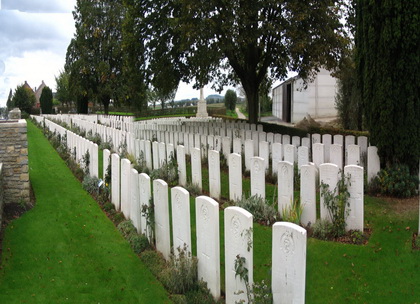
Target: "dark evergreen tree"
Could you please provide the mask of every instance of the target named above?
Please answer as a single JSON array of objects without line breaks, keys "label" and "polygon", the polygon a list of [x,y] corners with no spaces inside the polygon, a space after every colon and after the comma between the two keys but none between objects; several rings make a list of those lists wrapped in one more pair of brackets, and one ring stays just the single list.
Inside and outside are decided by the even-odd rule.
[{"label": "dark evergreen tree", "polygon": [[53,101],[53,97],[52,90],[47,86],[45,86],[42,91],[40,98],[40,103],[43,115],[44,114],[52,114]]},{"label": "dark evergreen tree", "polygon": [[370,140],[372,144],[377,146],[382,161],[388,166],[397,163],[404,163],[410,166],[411,170],[415,171],[418,166],[420,151],[420,43],[419,35],[420,23],[420,0],[401,0],[385,1],[357,0],[356,5],[356,59],[359,85],[361,89],[366,126],[370,133]]},{"label": "dark evergreen tree", "polygon": [[236,106],[237,100],[237,95],[235,91],[233,90],[227,90],[225,94],[224,100],[226,109],[234,111]]},{"label": "dark evergreen tree", "polygon": [[6,104],[8,110],[10,110],[14,108],[13,99],[12,101],[13,97],[12,89],[10,89],[10,90]]}]

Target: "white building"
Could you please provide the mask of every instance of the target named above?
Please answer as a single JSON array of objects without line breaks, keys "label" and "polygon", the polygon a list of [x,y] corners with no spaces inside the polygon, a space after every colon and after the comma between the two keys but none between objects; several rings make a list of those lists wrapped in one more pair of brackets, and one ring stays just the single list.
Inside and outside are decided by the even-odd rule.
[{"label": "white building", "polygon": [[337,89],[337,79],[331,76],[329,71],[322,69],[317,75],[313,82],[307,84],[306,88],[304,87],[303,80],[298,76],[288,79],[273,89],[273,107],[272,109],[273,115],[281,119],[286,122],[296,123],[303,119],[309,113],[313,119],[319,118],[336,117],[338,112],[335,108],[335,97]]}]

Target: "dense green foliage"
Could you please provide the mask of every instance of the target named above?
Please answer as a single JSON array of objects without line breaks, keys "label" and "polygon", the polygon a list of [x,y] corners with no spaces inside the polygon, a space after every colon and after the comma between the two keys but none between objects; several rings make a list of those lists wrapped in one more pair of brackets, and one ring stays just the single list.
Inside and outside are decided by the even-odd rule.
[{"label": "dense green foliage", "polygon": [[63,104],[69,105],[71,103],[72,99],[70,92],[69,75],[69,73],[65,71],[61,71],[59,75],[55,77],[56,83],[56,97],[59,102]]},{"label": "dense green foliage", "polygon": [[397,164],[389,168],[382,169],[378,174],[371,182],[369,186],[369,190],[374,194],[379,194],[386,195],[394,197],[403,197],[403,198],[415,196],[418,192],[419,179],[417,175],[411,175],[408,166]]},{"label": "dense green foliage", "polygon": [[17,107],[18,108],[23,112],[30,114],[31,112],[32,107],[34,106],[36,102],[36,98],[32,90],[28,88],[23,85],[21,85],[16,88],[12,99],[12,103],[13,107]]},{"label": "dense green foliage", "polygon": [[[277,1],[256,0],[220,2],[216,1],[198,2],[194,0],[163,0],[145,1],[137,3],[130,0],[125,1],[130,19],[128,41],[136,40],[132,46],[131,63],[144,59],[146,72],[154,87],[164,92],[171,92],[181,79],[187,82],[194,81],[196,89],[210,82],[215,82],[215,87],[219,89],[228,83],[235,84],[241,83],[246,93],[251,122],[255,123],[258,118],[260,87],[271,78],[279,79],[287,77],[288,70],[296,71],[304,78],[310,78],[316,70],[322,66],[333,68],[346,41],[340,21],[341,7],[342,1]],[[144,45],[144,57],[141,52]]]},{"label": "dense green foliage", "polygon": [[13,102],[13,96],[12,89],[10,89],[10,90],[6,104],[7,109],[9,109],[9,110],[13,108],[14,107]]},{"label": "dense green foliage", "polygon": [[52,114],[53,101],[53,97],[52,90],[47,86],[43,88],[40,98],[40,104],[42,111],[43,114]]},{"label": "dense green foliage", "polygon": [[394,163],[406,163],[413,172],[418,168],[418,162],[420,154],[420,89],[419,83],[420,75],[420,41],[419,37],[420,19],[420,2],[415,0],[377,1],[360,0],[356,1],[356,56],[358,79],[360,85],[367,128],[371,135],[370,139],[372,144],[377,146],[381,160],[388,166]]},{"label": "dense green foliage", "polygon": [[235,110],[236,105],[237,101],[237,95],[235,91],[233,90],[227,90],[227,91],[224,98],[225,106],[228,110]]}]

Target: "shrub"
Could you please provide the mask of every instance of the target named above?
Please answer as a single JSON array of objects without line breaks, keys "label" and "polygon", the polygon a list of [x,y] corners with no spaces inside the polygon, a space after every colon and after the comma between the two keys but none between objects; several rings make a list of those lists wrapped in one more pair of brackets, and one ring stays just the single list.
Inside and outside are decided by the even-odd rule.
[{"label": "shrub", "polygon": [[296,199],[289,207],[283,208],[282,213],[282,220],[300,225],[302,212],[303,212],[303,208],[300,203],[300,199]]},{"label": "shrub", "polygon": [[126,238],[128,238],[131,234],[136,233],[136,229],[130,220],[125,220],[118,224],[117,228],[122,235]]},{"label": "shrub", "polygon": [[319,219],[321,220],[317,220],[313,226],[313,236],[321,240],[329,240],[333,238],[333,224],[330,222],[324,219]]},{"label": "shrub", "polygon": [[92,195],[95,195],[99,193],[99,186],[98,188],[99,182],[99,178],[90,176],[91,175],[85,175],[83,179],[82,186],[85,191]]},{"label": "shrub", "polygon": [[150,247],[149,242],[146,236],[142,234],[140,234],[134,233],[136,234],[131,234],[128,238],[128,240],[133,250],[136,254],[139,254],[144,251]]},{"label": "shrub", "polygon": [[161,168],[154,170],[150,173],[150,178],[153,180],[157,179],[161,179],[167,182],[169,186],[176,186],[178,183],[178,167],[176,159],[172,156],[171,157],[169,162],[165,162],[161,167]]},{"label": "shrub", "polygon": [[333,229],[333,237],[339,237],[345,234],[345,220],[350,210],[348,209],[349,205],[348,199],[349,201],[350,194],[348,191],[348,185],[350,182],[350,176],[342,176],[339,180],[336,187],[335,187],[334,191],[330,191],[328,185],[321,183],[321,195],[323,198],[323,202],[327,209],[329,214],[332,221]]},{"label": "shrub", "polygon": [[369,186],[369,192],[374,193],[379,193],[383,195],[388,195],[394,197],[398,197],[405,198],[415,196],[418,192],[419,178],[415,175],[411,175],[408,166],[404,165],[394,165],[393,167],[381,170],[375,178],[371,182]]},{"label": "shrub", "polygon": [[235,202],[235,205],[244,209],[248,211],[253,214],[254,221],[261,223],[265,225],[272,225],[275,221],[279,219],[279,215],[277,211],[274,206],[270,205],[259,196],[255,195],[248,198],[243,197],[241,200]]},{"label": "shrub", "polygon": [[172,254],[168,267],[163,270],[160,275],[163,284],[169,292],[176,294],[184,294],[189,291],[198,289],[198,278],[197,269],[198,259],[192,255],[187,249],[185,245],[184,248],[177,247],[177,254]]}]

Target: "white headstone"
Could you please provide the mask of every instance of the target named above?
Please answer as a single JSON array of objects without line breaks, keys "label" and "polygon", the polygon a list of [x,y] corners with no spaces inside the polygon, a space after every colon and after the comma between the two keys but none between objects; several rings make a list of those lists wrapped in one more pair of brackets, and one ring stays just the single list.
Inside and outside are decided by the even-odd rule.
[{"label": "white headstone", "polygon": [[368,160],[367,169],[368,179],[368,183],[370,183],[375,176],[379,173],[380,169],[380,159],[378,155],[377,149],[378,148],[374,146],[370,146],[369,148],[368,146]]},{"label": "white headstone", "polygon": [[171,190],[172,232],[173,245],[175,254],[179,253],[178,252],[177,248],[183,249],[185,247],[190,254],[192,249],[191,242],[191,236],[190,213],[190,195],[188,191],[181,187],[173,187]]},{"label": "white headstone", "polygon": [[139,194],[140,196],[139,187],[139,175],[137,170],[131,168],[131,172],[130,191],[129,190],[131,200],[130,203],[130,218],[138,233],[141,233],[141,212],[140,199]]},{"label": "white headstone", "polygon": [[314,144],[313,145],[312,155],[313,157],[313,162],[319,169],[319,166],[325,162],[324,157],[324,145],[320,143],[316,143]]},{"label": "white headstone", "polygon": [[293,136],[292,139],[292,145],[296,147],[297,149],[300,145],[301,147],[301,138],[298,136]]},{"label": "white headstone", "polygon": [[245,169],[248,171],[252,170],[251,169],[251,158],[254,157],[254,145],[252,140],[245,140],[244,152],[245,158]]},{"label": "white headstone", "polygon": [[143,173],[139,174],[139,202],[141,214],[141,233],[142,233],[148,237],[150,243],[152,239],[152,228],[154,227],[149,227],[147,226],[147,222],[146,213],[142,212],[144,208],[150,206],[151,192],[151,183],[150,178],[146,173]]},{"label": "white headstone", "polygon": [[300,170],[300,200],[302,209],[301,220],[302,225],[306,226],[315,224],[316,218],[316,170],[315,165],[311,164],[307,164],[302,166]]},{"label": "white headstone", "polygon": [[111,172],[111,200],[117,211],[121,210],[120,209],[120,177],[120,158],[118,154],[114,153],[111,157],[111,167],[112,165]]},{"label": "white headstone", "polygon": [[111,154],[111,153],[108,149],[104,149],[103,152],[103,175],[102,179],[105,180],[107,172],[108,167],[110,164],[111,158],[110,160]]},{"label": "white headstone", "polygon": [[131,165],[130,161],[127,159],[121,159],[121,210],[123,213],[126,219],[130,219],[130,191],[129,193],[130,187]]},{"label": "white headstone", "polygon": [[214,150],[209,150],[208,155],[208,161],[209,183],[209,188],[210,196],[215,199],[220,199],[221,189],[221,184],[220,163],[220,159],[219,152]]},{"label": "white headstone", "polygon": [[329,161],[330,163],[330,147],[332,143],[332,136],[329,134],[323,134],[322,137],[322,142],[324,145],[324,161],[328,163]]},{"label": "white headstone", "polygon": [[338,166],[338,167],[341,171],[343,168],[343,148],[341,145],[337,144],[332,144],[330,147],[330,163],[332,163]]},{"label": "white headstone", "polygon": [[283,160],[283,151],[282,144],[277,142],[276,142],[272,144],[272,169],[273,175],[277,175],[278,162]]},{"label": "white headstone", "polygon": [[359,136],[357,139],[357,144],[360,148],[360,152],[361,166],[366,167],[367,163],[367,154],[368,142],[368,138],[365,136]]},{"label": "white headstone", "polygon": [[263,158],[264,159],[265,169],[267,173],[269,169],[269,143],[265,141],[260,141],[259,144],[259,157]]},{"label": "white headstone", "polygon": [[286,222],[278,222],[273,225],[272,254],[272,282],[273,304],[305,304],[306,262],[307,233],[305,229],[295,224]]},{"label": "white headstone", "polygon": [[233,153],[236,153],[242,155],[242,143],[240,138],[235,138],[233,141]]},{"label": "white headstone", "polygon": [[344,146],[344,142],[343,135],[337,134],[333,136],[333,140],[334,144],[338,144],[342,146]]},{"label": "white headstone", "polygon": [[307,165],[309,162],[309,151],[308,147],[304,146],[300,146],[298,149],[298,166],[299,170],[303,165]]},{"label": "white headstone", "polygon": [[149,170],[152,170],[153,168],[152,156],[151,143],[149,140],[145,140],[145,153],[146,165]]},{"label": "white headstone", "polygon": [[180,145],[178,145],[177,148],[177,156],[178,170],[179,184],[182,186],[186,186],[187,184],[187,178],[186,163],[186,159],[184,146]]},{"label": "white headstone", "polygon": [[316,143],[321,143],[321,135],[316,133],[314,134],[312,134],[312,145]]},{"label": "white headstone", "polygon": [[347,150],[347,165],[360,165],[360,149],[358,145],[348,145]]},{"label": "white headstone", "polygon": [[[339,177],[339,170],[338,166],[330,163],[324,163],[326,164],[322,164],[319,166],[320,178],[320,183],[325,183],[328,187],[329,191],[335,193]],[[324,205],[324,201],[322,193],[322,189],[320,189],[320,217],[331,222],[333,220],[332,219],[328,211],[328,208]]]},{"label": "white headstone", "polygon": [[242,158],[240,154],[232,153],[229,157],[229,199],[233,201],[241,200],[242,196]]},{"label": "white headstone", "polygon": [[159,161],[159,168],[163,166],[165,163],[167,158],[166,153],[166,146],[164,142],[160,142],[158,145]]},{"label": "white headstone", "polygon": [[350,182],[348,186],[348,191],[350,195],[349,200],[349,205],[346,209],[348,213],[346,220],[346,231],[353,230],[357,230],[363,233],[364,227],[364,172],[363,167],[358,166],[354,165],[349,165],[344,168],[344,175],[350,177]]},{"label": "white headstone", "polygon": [[219,204],[214,200],[208,197],[202,196],[196,197],[196,230],[197,246],[198,268],[198,278],[206,283],[213,297],[217,300],[220,296],[220,246],[219,223]]},{"label": "white headstone", "polygon": [[152,144],[153,163],[153,170],[155,170],[159,168],[159,146],[158,142],[154,141]]},{"label": "white headstone", "polygon": [[196,148],[192,148],[191,151],[191,158],[192,178],[192,184],[197,186],[200,190],[201,192],[202,188],[202,177],[201,158],[200,149]]},{"label": "white headstone", "polygon": [[279,195],[278,206],[280,214],[283,215],[285,210],[286,211],[292,207],[294,196],[293,190],[294,172],[294,166],[292,162],[283,161],[278,163],[278,191]]},{"label": "white headstone", "polygon": [[264,159],[263,159],[259,157],[252,157],[251,160],[251,170],[250,174],[251,182],[251,196],[255,195],[260,196],[264,201],[265,199],[265,167]]},{"label": "white headstone", "polygon": [[[235,268],[235,261],[238,256],[245,259],[245,266],[248,270],[248,280],[251,287],[253,283],[253,250],[252,246],[253,242],[253,234],[252,230],[253,226],[253,217],[251,213],[239,207],[227,207],[224,211],[225,243],[225,282],[226,286],[225,291],[226,299],[226,303],[237,303],[242,300],[247,301],[245,282],[236,275]],[[236,294],[241,291],[244,293]]]},{"label": "white headstone", "polygon": [[295,158],[296,154],[296,147],[292,145],[288,144],[283,144],[284,152],[284,161],[285,161],[289,162],[293,164],[298,160]]},{"label": "white headstone", "polygon": [[291,140],[290,135],[284,134],[286,135],[282,135],[282,142],[283,146],[289,144],[291,144]]},{"label": "white headstone", "polygon": [[155,227],[156,249],[163,254],[164,258],[168,261],[170,258],[170,232],[169,217],[168,194],[168,186],[166,182],[159,179],[153,180],[153,193],[155,221]]}]

